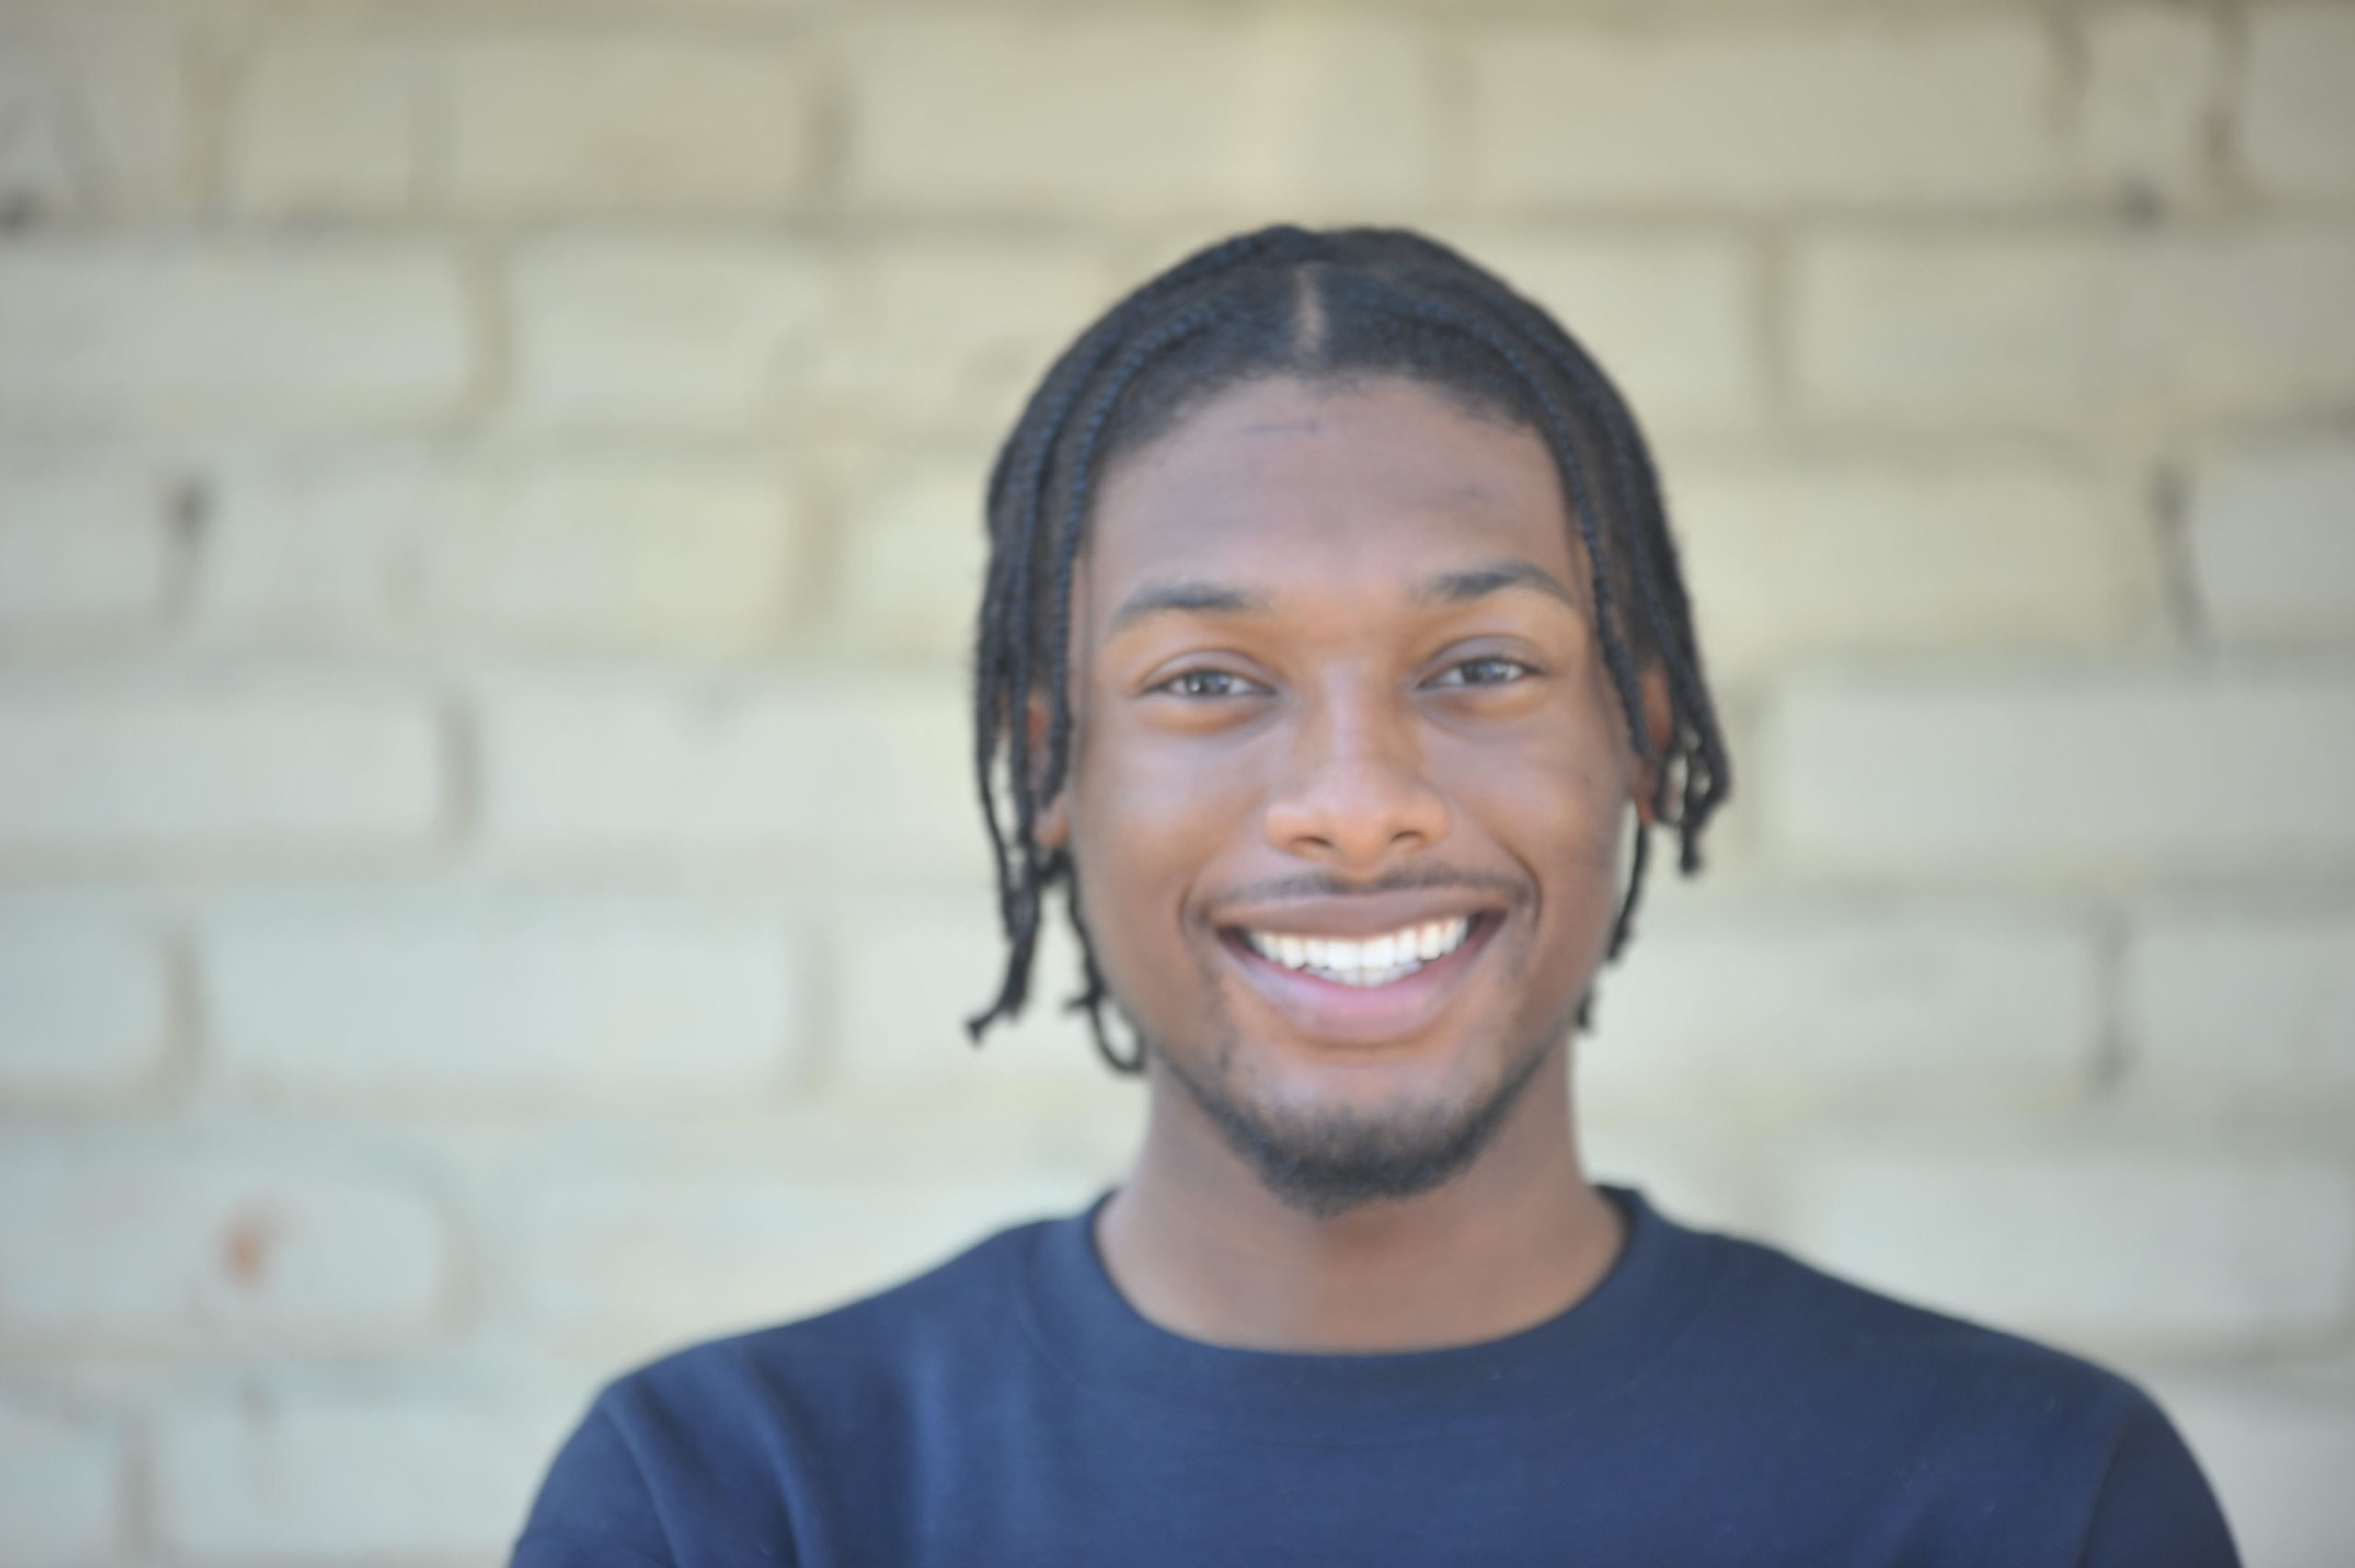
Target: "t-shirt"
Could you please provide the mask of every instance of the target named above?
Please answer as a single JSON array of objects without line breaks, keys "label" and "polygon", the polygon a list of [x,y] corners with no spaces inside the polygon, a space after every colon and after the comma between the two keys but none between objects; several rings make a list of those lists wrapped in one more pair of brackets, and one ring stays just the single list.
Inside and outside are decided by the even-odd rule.
[{"label": "t-shirt", "polygon": [[2129,1382],[2056,1351],[1869,1294],[1764,1247],[1672,1224],[1631,1193],[1611,1192],[1628,1223],[1623,1252],[1595,1290],[1554,1319],[1492,1343],[1409,1354],[1298,1355],[1216,1348],[1153,1326],[1118,1294],[1095,1251],[1091,1213],[1009,1230],[913,1282],[824,1316],[695,1347],[621,1379],[602,1394],[556,1461],[514,1554],[515,1568],[960,1565],[964,1568],[1252,1564],[1855,1565],[2209,1567],[2236,1561],[2211,1490],[2165,1416]]}]

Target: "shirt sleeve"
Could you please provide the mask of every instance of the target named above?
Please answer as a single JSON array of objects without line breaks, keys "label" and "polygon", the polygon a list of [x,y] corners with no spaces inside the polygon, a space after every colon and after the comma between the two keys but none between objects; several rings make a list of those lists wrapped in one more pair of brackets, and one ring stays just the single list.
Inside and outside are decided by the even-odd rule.
[{"label": "shirt sleeve", "polygon": [[2139,1398],[2115,1446],[2079,1560],[2082,1568],[2238,1568],[2239,1559],[2215,1496],[2191,1454],[2164,1413],[2146,1398]]},{"label": "shirt sleeve", "polygon": [[542,1486],[511,1560],[511,1568],[675,1568],[650,1490],[617,1422],[602,1398],[559,1452]]}]

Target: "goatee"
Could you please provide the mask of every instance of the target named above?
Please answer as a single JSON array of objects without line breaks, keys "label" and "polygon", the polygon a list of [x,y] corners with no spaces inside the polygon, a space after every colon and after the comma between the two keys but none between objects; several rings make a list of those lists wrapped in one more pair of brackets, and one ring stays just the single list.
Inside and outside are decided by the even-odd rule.
[{"label": "goatee", "polygon": [[[1553,1031],[1520,1053],[1507,1072],[1482,1096],[1467,1104],[1387,1115],[1336,1112],[1294,1116],[1271,1114],[1235,1093],[1229,1074],[1209,1079],[1189,1071],[1170,1054],[1146,1043],[1147,1052],[1179,1082],[1219,1130],[1229,1148],[1250,1163],[1262,1183],[1280,1201],[1318,1219],[1335,1218],[1370,1201],[1404,1199],[1435,1189],[1465,1170],[1493,1140],[1552,1051],[1564,1047],[1568,1030]],[[1221,1066],[1234,1059],[1231,1047],[1217,1053]]]}]

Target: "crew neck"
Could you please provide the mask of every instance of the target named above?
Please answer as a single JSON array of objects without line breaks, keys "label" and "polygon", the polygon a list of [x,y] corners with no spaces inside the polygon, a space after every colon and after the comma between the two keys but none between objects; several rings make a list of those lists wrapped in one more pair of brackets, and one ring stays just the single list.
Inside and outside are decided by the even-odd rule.
[{"label": "crew neck", "polygon": [[1425,1439],[1466,1427],[1559,1417],[1624,1391],[1643,1377],[1700,1308],[1724,1265],[1724,1243],[1663,1220],[1634,1190],[1603,1187],[1626,1227],[1621,1253],[1592,1290],[1553,1318],[1499,1339],[1428,1351],[1315,1354],[1237,1349],[1194,1341],[1152,1323],[1115,1287],[1094,1242],[1094,1219],[1103,1199],[1085,1212],[1033,1230],[1022,1265],[1024,1305],[1040,1352],[1073,1381],[1111,1399],[1154,1406],[1164,1419],[1281,1441],[1363,1445]]}]

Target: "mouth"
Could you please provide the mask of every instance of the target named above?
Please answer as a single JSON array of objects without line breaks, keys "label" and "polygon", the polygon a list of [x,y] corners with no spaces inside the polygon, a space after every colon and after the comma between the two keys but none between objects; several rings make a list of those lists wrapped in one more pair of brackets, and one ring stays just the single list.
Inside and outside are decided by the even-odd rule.
[{"label": "mouth", "polygon": [[1392,1047],[1422,1036],[1470,988],[1480,957],[1504,922],[1504,910],[1442,912],[1368,933],[1362,910],[1270,911],[1255,919],[1220,928],[1220,944],[1250,990],[1307,1040],[1336,1046]]},{"label": "mouth", "polygon": [[1398,983],[1460,949],[1472,933],[1476,916],[1461,916],[1410,924],[1364,940],[1251,928],[1235,928],[1234,934],[1252,953],[1288,970],[1336,984],[1357,988],[1373,988]]}]

